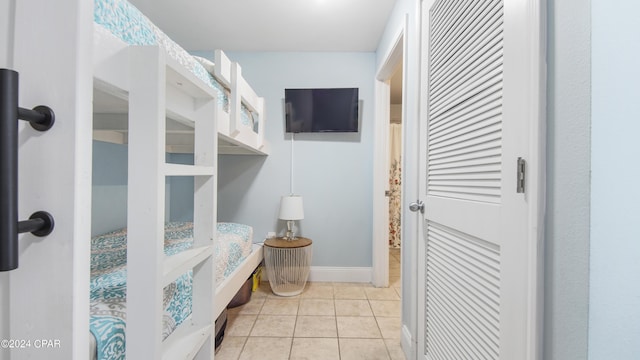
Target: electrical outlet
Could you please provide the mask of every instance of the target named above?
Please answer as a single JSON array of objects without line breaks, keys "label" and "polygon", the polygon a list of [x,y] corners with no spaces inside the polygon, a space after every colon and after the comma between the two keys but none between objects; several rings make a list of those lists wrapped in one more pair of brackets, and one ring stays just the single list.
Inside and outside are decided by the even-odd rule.
[{"label": "electrical outlet", "polygon": [[276,235],[276,233],[274,232],[268,232],[267,234],[267,238],[274,238]]}]

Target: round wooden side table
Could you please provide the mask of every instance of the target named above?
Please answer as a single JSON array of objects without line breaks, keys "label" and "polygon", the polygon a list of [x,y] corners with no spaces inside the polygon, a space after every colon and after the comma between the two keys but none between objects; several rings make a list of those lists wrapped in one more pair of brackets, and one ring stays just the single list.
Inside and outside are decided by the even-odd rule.
[{"label": "round wooden side table", "polygon": [[294,296],[300,294],[304,289],[309,273],[312,256],[312,240],[304,237],[297,237],[293,240],[289,240],[279,237],[267,239],[264,243],[265,264],[271,288],[274,294],[281,296]]}]

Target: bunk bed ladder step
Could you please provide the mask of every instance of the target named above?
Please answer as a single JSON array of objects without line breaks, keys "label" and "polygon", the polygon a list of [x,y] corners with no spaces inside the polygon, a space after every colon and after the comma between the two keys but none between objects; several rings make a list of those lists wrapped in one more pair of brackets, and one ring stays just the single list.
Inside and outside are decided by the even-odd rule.
[{"label": "bunk bed ladder step", "polygon": [[[182,359],[212,359],[214,351],[213,316],[215,288],[214,261],[216,218],[216,175],[217,144],[215,115],[216,111],[216,94],[198,90],[198,86],[190,86],[192,79],[167,59],[163,49],[151,46],[130,46],[129,136],[129,164],[128,219],[129,228],[128,273],[127,358]],[[169,257],[164,255],[165,183],[167,176],[194,176],[194,190],[193,245],[191,249]],[[176,92],[176,83],[183,85],[187,95],[195,96],[190,103],[193,108],[180,111],[180,117],[190,113],[195,129],[194,165],[169,164],[165,160],[166,118],[174,113],[168,111],[167,97]],[[162,296],[164,287],[188,271],[192,271],[192,315],[180,325],[163,341],[162,336]],[[149,262],[149,251],[154,256]]]}]

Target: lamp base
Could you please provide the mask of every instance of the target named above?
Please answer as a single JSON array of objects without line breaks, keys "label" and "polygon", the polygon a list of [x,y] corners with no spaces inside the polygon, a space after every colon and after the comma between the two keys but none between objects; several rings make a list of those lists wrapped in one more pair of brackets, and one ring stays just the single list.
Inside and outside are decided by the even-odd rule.
[{"label": "lamp base", "polygon": [[291,241],[296,239],[295,232],[294,234],[293,227],[293,222],[292,220],[288,220],[287,223],[287,230],[284,237],[287,241]]}]

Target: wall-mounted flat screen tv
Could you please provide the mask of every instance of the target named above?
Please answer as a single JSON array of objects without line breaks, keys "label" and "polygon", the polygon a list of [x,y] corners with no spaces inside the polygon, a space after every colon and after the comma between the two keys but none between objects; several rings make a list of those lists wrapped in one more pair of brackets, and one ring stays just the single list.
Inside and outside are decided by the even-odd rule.
[{"label": "wall-mounted flat screen tv", "polygon": [[358,88],[317,88],[313,89],[285,89],[285,110],[286,132],[296,133],[309,132],[358,132],[358,108],[359,101]]}]

